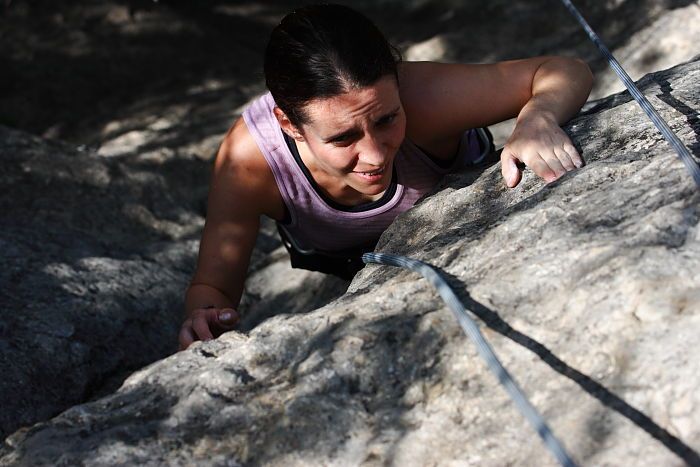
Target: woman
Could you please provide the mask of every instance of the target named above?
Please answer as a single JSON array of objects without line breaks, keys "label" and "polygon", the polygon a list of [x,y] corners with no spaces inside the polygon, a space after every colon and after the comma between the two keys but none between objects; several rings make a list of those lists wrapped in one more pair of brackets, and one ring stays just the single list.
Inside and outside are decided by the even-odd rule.
[{"label": "woman", "polygon": [[269,93],[254,101],[226,134],[216,158],[196,273],[186,293],[186,318],[179,336],[181,350],[197,339],[209,340],[236,326],[239,318],[236,309],[242,293],[247,270],[262,214],[277,220],[284,243],[291,251],[293,265],[348,276],[357,269],[358,251],[371,249],[386,226],[434,186],[443,174],[477,161],[490,144],[477,129],[517,116],[516,126],[501,154],[501,172],[509,188],[520,183],[520,161],[549,183],[583,164],[581,158],[560,125],[580,110],[590,91],[592,78],[589,68],[579,60],[554,57],[541,57],[483,65],[422,63],[400,63],[386,39],[367,18],[344,6],[325,5],[301,8],[287,15],[272,33],[265,55],[265,75]]}]

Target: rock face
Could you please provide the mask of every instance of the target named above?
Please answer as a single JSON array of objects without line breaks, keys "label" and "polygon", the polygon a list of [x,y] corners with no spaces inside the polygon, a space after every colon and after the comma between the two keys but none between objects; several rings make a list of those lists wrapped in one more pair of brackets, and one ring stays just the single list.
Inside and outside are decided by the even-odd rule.
[{"label": "rock face", "polygon": [[93,397],[112,378],[122,378],[131,371],[174,351],[181,295],[192,267],[198,241],[190,237],[202,223],[193,217],[189,232],[173,221],[185,221],[191,211],[184,195],[188,183],[171,187],[164,179],[171,168],[182,174],[180,178],[192,176],[192,169],[177,163],[160,173],[153,166],[128,167],[115,161],[105,161],[57,143],[49,143],[17,131],[0,127],[0,156],[2,160],[0,210],[0,248],[3,266],[0,270],[0,367],[3,373],[0,388],[3,409],[0,413],[0,432],[5,436],[21,426],[52,416],[71,405]]},{"label": "rock face", "polygon": [[[486,338],[577,461],[585,465],[700,465],[700,351],[696,344],[700,326],[700,194],[677,157],[626,93],[604,99],[566,126],[588,165],[547,186],[528,172],[517,189],[506,189],[495,166],[480,174],[466,172],[449,177],[436,193],[399,218],[382,237],[378,250],[420,258],[440,268],[481,323]],[[346,294],[324,307],[305,314],[283,314],[268,319],[247,334],[233,332],[160,361],[132,375],[115,394],[70,409],[51,420],[17,432],[8,438],[0,456],[1,465],[102,465],[106,464],[249,465],[550,465],[554,463],[430,286],[411,272],[371,265],[357,275]],[[642,89],[696,156],[700,151],[700,62],[694,61],[642,79]],[[51,264],[50,257],[36,274],[78,278],[81,270],[119,267],[114,264],[83,260],[70,267]],[[159,269],[144,258],[123,258],[141,287],[171,286],[146,272]],[[155,293],[149,309],[134,310],[135,322],[123,326],[124,335],[138,329],[145,313],[160,315]],[[98,335],[99,330],[69,329],[48,321],[45,333]],[[29,229],[30,215],[12,234],[23,241]],[[43,307],[32,312],[36,319],[50,319]],[[101,256],[91,250],[75,255],[85,259]],[[87,286],[77,300],[90,301]],[[12,334],[14,322],[4,326],[4,335]],[[98,312],[89,302],[81,309]]]},{"label": "rock face", "polygon": [[[0,126],[0,187],[4,194],[0,199],[0,247],[2,262],[0,273],[0,369],[4,377],[0,380],[0,437],[4,437],[20,427],[48,419],[71,406],[115,390],[129,373],[176,351],[184,291],[194,268],[201,226],[209,164],[196,158],[175,158],[163,163],[135,154],[121,158],[107,159]],[[261,233],[252,263],[248,294],[241,307],[247,311],[245,326],[250,327],[283,304],[289,311],[313,309],[344,291],[348,283],[307,271],[296,275],[296,281],[274,291],[263,290],[262,284],[273,272],[288,269],[272,225],[267,223]],[[312,283],[315,287],[314,293],[299,291]]]}]

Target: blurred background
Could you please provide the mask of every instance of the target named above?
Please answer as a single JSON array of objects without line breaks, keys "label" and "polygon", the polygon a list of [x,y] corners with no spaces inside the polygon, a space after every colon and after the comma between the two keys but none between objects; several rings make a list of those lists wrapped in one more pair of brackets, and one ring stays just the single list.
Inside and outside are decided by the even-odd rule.
[{"label": "blurred background", "polygon": [[[270,29],[299,2],[280,0],[251,1],[225,0],[96,0],[76,2],[37,0],[0,0],[0,124],[22,129],[43,137],[60,139],[97,149],[104,156],[123,155],[138,150],[142,158],[186,157],[211,158],[221,137],[246,102],[263,90],[262,55]],[[574,55],[587,59],[597,76],[593,99],[621,89],[584,33],[558,0],[407,0],[341,2],[362,11],[374,20],[408,60],[485,62],[544,54]],[[666,68],[700,54],[700,8],[695,0],[580,0],[575,3],[635,79],[652,70]]]}]

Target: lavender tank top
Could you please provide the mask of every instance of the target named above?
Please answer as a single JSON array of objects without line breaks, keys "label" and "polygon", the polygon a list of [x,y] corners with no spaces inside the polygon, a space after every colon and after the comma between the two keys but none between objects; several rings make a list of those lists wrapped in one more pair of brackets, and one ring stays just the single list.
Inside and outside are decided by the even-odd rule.
[{"label": "lavender tank top", "polygon": [[343,206],[330,200],[319,191],[300,158],[294,156],[273,113],[275,102],[269,92],[254,100],[245,110],[243,116],[246,125],[270,167],[288,213],[284,228],[301,249],[331,252],[353,248],[375,242],[397,216],[412,207],[416,201],[433,188],[443,175],[467,165],[468,161],[476,159],[481,155],[476,130],[468,130],[463,136],[457,156],[449,167],[441,167],[408,139],[404,140],[395,158],[392,182],[382,198],[376,201],[356,206]]}]

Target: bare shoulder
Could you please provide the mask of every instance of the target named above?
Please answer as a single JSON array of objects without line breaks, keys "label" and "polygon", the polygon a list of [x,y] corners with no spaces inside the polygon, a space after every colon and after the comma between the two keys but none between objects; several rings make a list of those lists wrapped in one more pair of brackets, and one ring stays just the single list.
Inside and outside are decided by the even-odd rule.
[{"label": "bare shoulder", "polygon": [[223,211],[229,211],[228,207],[235,208],[237,215],[248,216],[258,216],[263,214],[275,218],[280,218],[284,215],[283,203],[271,170],[242,117],[236,120],[223,139],[216,157],[210,189],[210,205]]}]

